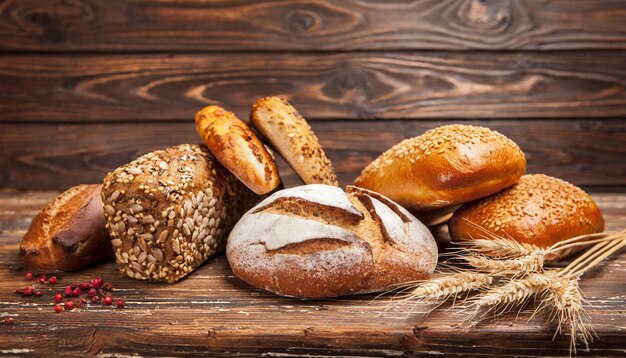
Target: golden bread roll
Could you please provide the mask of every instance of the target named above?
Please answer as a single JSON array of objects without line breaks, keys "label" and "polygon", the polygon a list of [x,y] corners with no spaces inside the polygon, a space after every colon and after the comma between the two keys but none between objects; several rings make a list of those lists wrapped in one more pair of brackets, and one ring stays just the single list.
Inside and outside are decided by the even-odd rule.
[{"label": "golden bread roll", "polygon": [[62,193],[44,207],[40,213],[34,218],[20,245],[20,255],[25,266],[42,271],[53,270],[71,271],[80,269],[113,254],[108,234],[105,225],[105,220],[100,197],[101,185],[80,185],[69,189]]},{"label": "golden bread roll", "polygon": [[[511,238],[521,243],[526,243],[545,248],[561,241],[582,235],[601,232],[604,230],[604,220],[600,211],[593,199],[581,189],[560,179],[540,174],[523,176],[517,184],[495,195],[466,204],[457,210],[449,222],[449,231],[453,241],[463,241],[486,237],[484,230],[502,237]],[[564,252],[558,257],[563,257],[572,252]]]},{"label": "golden bread roll", "polygon": [[251,125],[261,133],[288,163],[305,184],[324,184],[338,186],[338,180],[331,163],[320,145],[316,136],[304,118],[285,100],[278,97],[268,97],[259,99],[254,105],[250,115]]},{"label": "golden bread roll", "polygon": [[280,180],[275,162],[270,153],[246,123],[237,118],[234,113],[217,106],[207,106],[197,113],[195,119],[197,131],[201,136],[211,152],[220,163],[230,171],[249,188],[257,194],[265,194],[275,189],[279,185]]},{"label": "golden bread roll", "polygon": [[184,144],[162,150],[153,151],[113,171],[105,177],[102,193],[107,228],[120,272],[130,277],[142,280],[174,282],[187,275],[214,254],[224,248],[229,231],[245,211],[257,201],[258,197],[218,162],[204,146]]},{"label": "golden bread roll", "polygon": [[281,295],[308,298],[320,298],[387,290],[396,284],[428,278],[435,268],[437,261],[437,246],[430,231],[405,209],[381,195],[364,189],[350,186],[344,191],[338,187],[321,184],[313,184],[277,191],[246,213],[231,231],[227,246],[227,256],[234,273],[249,284]]},{"label": "golden bread roll", "polygon": [[355,181],[355,185],[378,192],[412,211],[432,210],[456,205],[493,194],[516,183],[525,172],[526,162],[524,155],[517,145],[502,134],[483,127],[467,125],[449,125],[432,129],[417,137],[404,140],[385,152],[366,167]]}]

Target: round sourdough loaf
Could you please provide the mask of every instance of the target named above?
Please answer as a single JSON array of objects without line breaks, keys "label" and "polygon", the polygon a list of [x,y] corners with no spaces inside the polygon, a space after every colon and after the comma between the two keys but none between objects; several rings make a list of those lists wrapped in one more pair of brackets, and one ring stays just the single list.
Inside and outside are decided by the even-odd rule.
[{"label": "round sourdough loaf", "polygon": [[366,167],[355,181],[355,185],[381,193],[408,209],[414,211],[430,210],[449,207],[490,195],[516,183],[526,170],[526,161],[523,153],[515,143],[503,135],[487,128],[468,125],[449,125],[432,129],[417,137],[404,140],[385,152]]},{"label": "round sourdough loaf", "polygon": [[232,269],[237,276],[252,285],[281,295],[305,298],[321,298],[386,290],[395,284],[428,278],[437,264],[437,247],[430,231],[405,209],[383,196],[365,189],[348,186],[345,192],[337,187],[321,184],[313,184],[283,190],[275,193],[247,212],[231,231],[227,246],[227,257]]},{"label": "round sourdough loaf", "polygon": [[[560,179],[544,175],[524,175],[517,184],[495,195],[465,204],[454,214],[449,222],[449,231],[453,240],[462,241],[480,238],[489,238],[490,234],[510,238],[522,243],[527,243],[546,248],[560,241],[582,235],[601,232],[604,228],[604,221],[600,211],[593,199],[581,189]],[[574,251],[563,252],[559,257],[564,257]]]},{"label": "round sourdough loaf", "polygon": [[258,197],[240,182],[212,156],[204,146],[185,144],[146,154],[136,160],[113,171],[105,177],[102,192],[107,227],[120,271],[130,277],[143,280],[174,282],[187,275],[211,256],[223,248],[229,231],[242,214],[256,202]]}]

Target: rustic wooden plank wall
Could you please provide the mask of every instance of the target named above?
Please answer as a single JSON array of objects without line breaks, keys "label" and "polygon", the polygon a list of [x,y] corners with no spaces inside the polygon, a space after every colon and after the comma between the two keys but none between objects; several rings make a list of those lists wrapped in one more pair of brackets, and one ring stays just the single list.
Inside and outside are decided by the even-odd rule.
[{"label": "rustic wooden plank wall", "polygon": [[[626,34],[626,2],[614,0],[506,0],[342,1],[320,0],[299,1],[109,0],[6,0],[0,2],[0,187],[31,189],[62,189],[81,182],[98,182],[107,171],[149,150],[183,142],[198,141],[193,128],[193,113],[204,105],[218,103],[245,117],[256,97],[272,94],[284,95],[310,120],[338,170],[342,182],[347,185],[367,162],[396,142],[442,124],[460,122],[484,125],[497,129],[519,143],[529,158],[529,171],[555,175],[592,190],[626,191]],[[298,182],[283,163],[282,168],[287,184]]]}]

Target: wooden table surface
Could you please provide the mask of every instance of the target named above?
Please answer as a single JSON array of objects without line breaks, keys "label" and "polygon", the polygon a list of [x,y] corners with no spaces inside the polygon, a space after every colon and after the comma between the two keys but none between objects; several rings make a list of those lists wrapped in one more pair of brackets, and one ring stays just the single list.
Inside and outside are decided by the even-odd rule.
[{"label": "wooden table surface", "polygon": [[[49,356],[56,352],[74,355],[97,355],[106,356],[135,355],[202,356],[208,353],[248,356],[324,356],[341,355],[364,356],[402,356],[418,353],[437,355],[568,355],[568,338],[562,335],[551,341],[555,326],[545,325],[540,317],[528,321],[530,311],[524,310],[518,319],[508,316],[498,322],[488,321],[471,328],[458,324],[462,317],[456,310],[443,310],[424,317],[427,306],[418,306],[410,315],[411,304],[396,305],[386,312],[391,296],[385,296],[373,302],[374,294],[328,300],[305,301],[280,297],[248,286],[233,275],[223,254],[209,261],[184,280],[173,285],[144,283],[119,275],[114,262],[106,262],[82,271],[60,275],[60,282],[55,286],[37,284],[44,294],[39,298],[24,298],[14,294],[13,289],[27,285],[17,253],[18,245],[31,219],[56,192],[32,192],[0,191],[0,316],[15,318],[14,325],[0,324],[0,355],[22,355]],[[590,312],[594,328],[600,338],[590,345],[591,352],[578,355],[611,356],[626,356],[626,252],[622,251],[584,276],[581,286],[593,308]],[[127,307],[123,309],[106,308],[98,304],[57,314],[53,311],[52,296],[67,284],[84,281],[95,276],[101,276],[116,286],[113,296],[125,299]],[[626,194],[599,193],[593,195],[604,212],[608,230],[626,229]]]}]

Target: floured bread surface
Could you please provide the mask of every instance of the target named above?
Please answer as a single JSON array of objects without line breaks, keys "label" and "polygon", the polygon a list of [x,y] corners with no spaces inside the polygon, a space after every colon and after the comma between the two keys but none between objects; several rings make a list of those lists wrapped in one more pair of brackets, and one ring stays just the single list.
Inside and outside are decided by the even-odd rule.
[{"label": "floured bread surface", "polygon": [[257,196],[242,184],[211,155],[205,147],[186,144],[152,152],[108,174],[104,181],[102,196],[107,224],[119,269],[129,277],[144,280],[174,282],[190,273],[202,263],[225,246],[225,239],[234,224],[246,210],[255,203]]},{"label": "floured bread surface", "polygon": [[351,294],[380,291],[399,283],[427,278],[434,270],[437,260],[437,247],[430,231],[407,211],[382,195],[356,187],[348,187],[346,192],[337,187],[319,184],[314,184],[278,191],[246,213],[233,229],[229,237],[227,248],[228,260],[235,274],[251,285],[282,295],[309,298],[333,297]]}]

